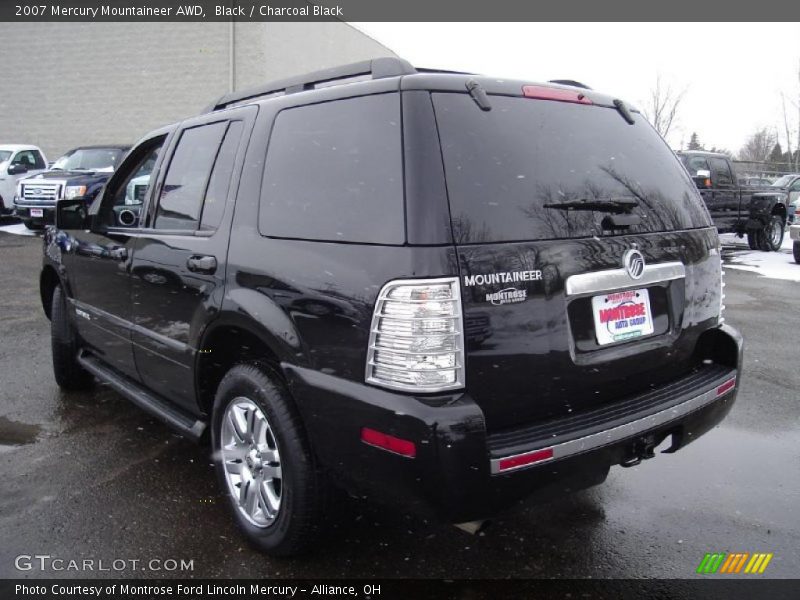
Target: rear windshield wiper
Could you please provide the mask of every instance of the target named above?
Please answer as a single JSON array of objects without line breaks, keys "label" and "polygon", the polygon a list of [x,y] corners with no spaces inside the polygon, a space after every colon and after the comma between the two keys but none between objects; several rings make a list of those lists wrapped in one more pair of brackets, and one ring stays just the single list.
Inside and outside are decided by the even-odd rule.
[{"label": "rear windshield wiper", "polygon": [[607,199],[603,200],[597,199],[584,199],[572,200],[556,203],[549,203],[543,204],[543,208],[553,208],[563,210],[577,210],[596,211],[620,214],[629,212],[634,208],[640,205],[637,199],[631,198],[620,198],[616,199]]}]

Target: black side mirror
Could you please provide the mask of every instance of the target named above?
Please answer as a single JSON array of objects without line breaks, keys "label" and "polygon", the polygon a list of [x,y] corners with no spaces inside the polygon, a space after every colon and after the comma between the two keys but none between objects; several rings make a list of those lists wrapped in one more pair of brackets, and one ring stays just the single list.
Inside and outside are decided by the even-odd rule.
[{"label": "black side mirror", "polygon": [[82,230],[91,229],[92,223],[92,219],[89,214],[88,207],[85,200],[81,199],[71,199],[69,200],[59,200],[56,205],[56,209],[55,222],[56,228],[63,230]]},{"label": "black side mirror", "polygon": [[8,167],[8,175],[16,175],[23,174],[27,173],[29,169],[24,165],[19,163],[15,163]]}]

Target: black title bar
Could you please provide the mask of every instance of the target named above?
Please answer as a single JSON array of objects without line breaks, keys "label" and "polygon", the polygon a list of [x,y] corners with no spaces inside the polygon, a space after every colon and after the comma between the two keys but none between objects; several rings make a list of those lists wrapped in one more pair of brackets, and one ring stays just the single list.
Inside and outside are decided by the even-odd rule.
[{"label": "black title bar", "polygon": [[[248,21],[329,21],[334,20],[371,22],[388,21],[446,22],[557,21],[704,21],[710,22],[769,21],[779,15],[782,22],[800,20],[800,4],[776,0],[762,0],[757,3],[724,3],[719,0],[672,0],[661,2],[650,2],[639,0],[573,0],[566,2],[535,0],[229,0],[189,0],[184,2],[159,0],[65,0],[41,1],[1,0],[0,5],[0,21],[11,22],[61,21],[68,22],[139,21],[161,22]],[[680,26],[676,24],[676,40],[680,39]]]}]

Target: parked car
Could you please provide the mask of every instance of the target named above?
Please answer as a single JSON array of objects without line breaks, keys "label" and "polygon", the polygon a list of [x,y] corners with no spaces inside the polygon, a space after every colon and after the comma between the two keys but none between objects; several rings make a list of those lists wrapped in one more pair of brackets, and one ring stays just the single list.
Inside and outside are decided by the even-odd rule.
[{"label": "parked car", "polygon": [[743,178],[739,178],[739,185],[742,187],[769,187],[772,183],[769,179],[756,177],[747,177]]},{"label": "parked car", "polygon": [[783,240],[785,224],[787,219],[787,193],[780,189],[757,187],[742,187],[735,175],[729,157],[723,154],[701,151],[680,151],[676,153],[694,180],[698,188],[714,223],[720,233],[734,233],[741,237],[746,235],[750,248],[765,251],[775,251],[779,249]]},{"label": "parked car", "polygon": [[[291,555],[315,543],[330,486],[454,523],[483,519],[525,497],[550,498],[603,482],[612,465],[634,466],[668,442],[665,452],[675,452],[719,424],[733,405],[740,381],[742,337],[723,320],[720,240],[691,178],[645,118],[619,99],[585,88],[416,70],[403,60],[384,58],[320,72],[221,97],[205,113],[147,134],[129,153],[90,208],[77,199],[59,201],[55,228],[46,231],[40,296],[51,326],[55,381],[68,390],[100,380],[190,438],[210,441],[220,484],[240,528],[252,542],[271,554]],[[143,186],[143,168],[149,175],[138,204],[131,204],[131,181]]]},{"label": "parked car", "polygon": [[130,147],[125,145],[107,145],[103,146],[85,146],[74,148],[58,159],[48,171],[18,181],[14,202],[15,213],[29,229],[42,229],[45,224],[53,222],[56,201],[63,199],[80,199],[88,205],[92,202]]},{"label": "parked car", "polygon": [[795,224],[790,227],[790,237],[793,241],[793,256],[796,263],[800,264],[800,224]]},{"label": "parked car", "polygon": [[787,174],[782,176],[770,185],[771,187],[780,189],[784,191],[788,194],[787,204],[787,223],[790,224],[800,223],[800,210],[798,210],[800,206],[800,174]]},{"label": "parked car", "polygon": [[41,172],[46,169],[47,161],[42,151],[37,146],[13,144],[0,145],[0,216],[12,213],[13,209],[13,201],[18,180],[29,175]]}]

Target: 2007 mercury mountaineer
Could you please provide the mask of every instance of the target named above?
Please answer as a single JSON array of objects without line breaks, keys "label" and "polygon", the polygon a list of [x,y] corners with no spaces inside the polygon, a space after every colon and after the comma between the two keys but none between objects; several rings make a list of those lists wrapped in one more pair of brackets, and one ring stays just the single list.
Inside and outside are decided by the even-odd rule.
[{"label": "2007 mercury mountaineer", "polygon": [[46,233],[40,296],[51,323],[55,379],[64,389],[83,387],[96,377],[192,439],[209,438],[222,487],[247,538],[268,552],[286,555],[307,548],[323,519],[323,500],[328,485],[458,523],[483,518],[527,496],[550,496],[603,482],[611,465],[634,465],[663,444],[672,453],[718,424],[730,410],[738,389],[742,340],[723,320],[720,242],[693,182],[669,148],[639,113],[623,102],[573,83],[536,84],[414,69],[403,60],[384,58],[312,74],[219,98],[205,113],[149,134],[132,149],[89,209],[82,201],[59,200],[56,226]]}]

